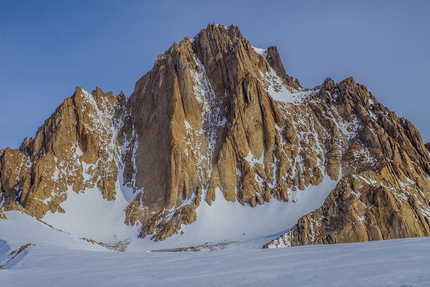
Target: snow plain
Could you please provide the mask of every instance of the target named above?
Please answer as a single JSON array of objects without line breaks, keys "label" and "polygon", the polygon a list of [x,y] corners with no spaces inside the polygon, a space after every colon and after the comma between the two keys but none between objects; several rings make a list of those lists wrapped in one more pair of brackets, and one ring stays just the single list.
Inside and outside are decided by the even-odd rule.
[{"label": "snow plain", "polygon": [[430,248],[430,238],[416,238],[349,244],[305,246],[280,249],[256,249],[252,248],[206,252],[120,252],[77,250],[56,246],[32,246],[22,259],[8,269],[0,271],[0,286],[176,286],[283,286],[287,285],[304,286],[430,286],[430,258],[427,253]]},{"label": "snow plain", "polygon": [[[98,245],[80,239],[74,235],[51,228],[33,218],[15,211],[6,212],[8,220],[0,220],[0,265],[6,269],[0,270],[0,286],[187,286],[278,286],[282,285],[313,286],[430,286],[430,238],[401,239],[361,243],[330,245],[318,245],[277,249],[263,249],[259,246],[246,244],[231,244],[211,252],[209,248],[201,248],[201,252],[118,252],[110,251]],[[15,257],[11,256],[23,245],[28,246]]]}]

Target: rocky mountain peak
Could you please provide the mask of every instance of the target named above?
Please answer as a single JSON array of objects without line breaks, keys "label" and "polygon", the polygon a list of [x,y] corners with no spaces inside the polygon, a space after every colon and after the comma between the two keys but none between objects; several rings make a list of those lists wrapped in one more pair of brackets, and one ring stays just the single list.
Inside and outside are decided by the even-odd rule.
[{"label": "rocky mountain peak", "polygon": [[8,149],[0,151],[0,202],[3,210],[20,209],[37,218],[47,220],[56,214],[69,212],[63,207],[71,197],[87,192],[98,192],[105,201],[122,200],[125,204],[124,224],[141,226],[139,237],[149,236],[156,241],[163,240],[180,232],[182,227],[199,220],[199,207],[212,205],[217,201],[233,202],[247,208],[271,204],[273,200],[286,205],[282,214],[298,224],[290,224],[291,231],[268,243],[267,247],[380,239],[429,234],[430,206],[430,165],[429,144],[424,145],[417,129],[408,121],[398,117],[377,101],[364,85],[358,83],[351,77],[337,83],[328,78],[313,90],[301,87],[298,81],[287,74],[276,47],[264,49],[253,47],[236,26],[210,24],[192,39],[186,37],[179,44],[175,43],[155,60],[153,68],[137,81],[132,95],[128,98],[122,93],[116,96],[99,88],[90,93],[78,86],[71,97],[67,98],[38,130],[34,139],[25,139],[18,150]]},{"label": "rocky mountain peak", "polygon": [[76,87],[75,93],[64,101],[44,124],[38,130],[34,139],[25,139],[18,150],[6,150],[0,152],[2,163],[1,168],[3,208],[8,209],[15,209],[17,205],[22,207],[31,215],[41,219],[47,212],[65,212],[60,205],[68,196],[68,189],[78,193],[95,186],[99,188],[104,197],[111,200],[115,199],[115,185],[118,175],[118,164],[115,158],[119,154],[115,136],[115,128],[112,123],[117,111],[116,103],[121,97],[116,97],[111,93],[105,93],[98,88],[90,94],[80,87]]}]

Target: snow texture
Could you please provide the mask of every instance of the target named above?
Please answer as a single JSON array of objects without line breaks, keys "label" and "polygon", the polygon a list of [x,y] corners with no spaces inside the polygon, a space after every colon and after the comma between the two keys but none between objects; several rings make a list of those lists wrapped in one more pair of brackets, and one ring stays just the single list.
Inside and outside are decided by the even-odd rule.
[{"label": "snow texture", "polygon": [[[50,214],[44,217],[47,222],[63,230],[82,237],[89,238],[107,243],[123,242],[127,241],[126,251],[137,251],[154,250],[187,247],[208,244],[222,244],[229,248],[235,248],[248,247],[259,248],[267,242],[292,228],[298,219],[303,215],[312,211],[321,206],[328,193],[333,189],[337,182],[325,177],[319,186],[310,186],[303,190],[291,191],[289,202],[283,202],[273,199],[271,202],[253,207],[235,202],[226,201],[218,188],[216,192],[216,199],[210,207],[204,200],[197,209],[197,221],[189,225],[182,225],[181,232],[170,237],[163,241],[157,242],[151,241],[149,236],[143,239],[136,238],[138,233],[138,226],[130,227],[123,224],[124,219],[122,210],[127,204],[126,200],[118,197],[116,201],[105,201],[98,190],[90,190],[82,194],[77,194],[72,191],[69,192],[69,198],[62,205],[66,212],[65,214]],[[85,209],[91,210],[91,213],[84,212]],[[92,207],[87,202],[91,202]]]},{"label": "snow texture", "polygon": [[119,186],[117,186],[116,200],[110,201],[104,199],[100,191],[96,188],[88,189],[78,194],[69,187],[67,198],[61,205],[66,212],[64,213],[53,213],[49,212],[43,217],[43,221],[57,228],[65,231],[77,236],[107,243],[123,240],[133,237],[137,237],[138,231],[138,226],[132,227],[124,224],[125,218],[125,210],[129,202],[123,197],[123,193],[119,191]]},{"label": "snow texture", "polygon": [[283,81],[276,73],[272,68],[269,72],[263,73],[260,70],[260,74],[263,80],[263,86],[270,95],[272,99],[279,102],[288,104],[289,103],[298,103],[316,91],[312,90],[305,90],[307,89],[300,90],[296,90],[286,86]]},{"label": "snow texture", "polygon": [[[0,277],[2,286],[144,286],[329,286],[429,286],[430,278],[430,258],[427,253],[430,248],[430,238],[401,239],[348,244],[303,246],[284,249],[261,249],[249,248],[207,252],[116,252],[104,251],[101,247],[81,240],[71,235],[51,229],[32,218],[17,212],[6,213],[13,220],[0,220],[0,263],[6,270],[0,270]],[[27,244],[32,243],[12,260],[5,264],[11,253],[17,248],[17,244]],[[16,224],[19,219],[21,224]],[[14,246],[8,244],[14,242]]]},{"label": "snow texture", "polygon": [[265,49],[254,47],[252,47],[256,53],[264,57],[265,59],[267,52]]}]

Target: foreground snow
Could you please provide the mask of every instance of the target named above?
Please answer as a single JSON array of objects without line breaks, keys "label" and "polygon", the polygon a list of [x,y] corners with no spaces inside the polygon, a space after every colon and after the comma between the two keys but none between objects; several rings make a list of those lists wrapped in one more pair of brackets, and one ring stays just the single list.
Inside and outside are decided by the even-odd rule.
[{"label": "foreground snow", "polygon": [[[308,246],[279,249],[261,249],[262,244],[276,237],[283,228],[290,229],[302,212],[308,212],[318,207],[337,182],[326,178],[320,186],[292,193],[290,202],[286,203],[275,201],[253,208],[217,199],[211,207],[204,203],[197,210],[200,220],[188,226],[183,226],[184,235],[175,235],[162,242],[154,242],[148,239],[137,239],[138,227],[124,227],[121,219],[113,215],[121,214],[124,201],[112,202],[104,201],[97,205],[97,214],[105,214],[105,217],[78,214],[83,210],[74,207],[84,207],[89,196],[102,200],[98,193],[87,193],[72,197],[65,204],[70,214],[60,214],[59,218],[49,216],[45,218],[66,232],[52,228],[29,216],[16,211],[6,212],[8,219],[0,221],[0,286],[277,286],[281,285],[312,286],[430,286],[430,258],[427,253],[430,248],[430,237],[349,244]],[[117,240],[104,242],[117,244],[114,249],[129,252],[113,252],[102,246],[81,238],[86,236],[92,239],[109,240],[114,236]],[[200,250],[200,252],[141,252],[137,251],[166,249],[171,251],[178,247],[188,247],[181,250]],[[94,230],[85,226],[89,221]],[[218,191],[217,198],[222,198]],[[265,222],[258,225],[254,222]],[[116,231],[111,233],[106,230]]]},{"label": "foreground snow", "polygon": [[283,249],[242,249],[207,252],[142,252],[100,252],[68,249],[64,248],[35,246],[29,249],[29,253],[10,269],[0,270],[0,279],[2,286],[283,286],[287,284],[294,286],[430,286],[430,258],[427,253],[430,248],[430,238],[415,238],[363,243],[296,247]]},{"label": "foreground snow", "polygon": [[[7,212],[8,220],[0,220],[0,266],[6,269],[0,271],[0,286],[239,286],[276,286],[288,284],[302,286],[430,286],[430,258],[427,253],[430,248],[430,237],[348,244],[307,246],[281,249],[262,249],[246,242],[208,248],[204,245],[199,248],[202,252],[114,252],[96,244],[90,243],[75,236],[49,227],[33,218],[15,211]],[[142,242],[137,239],[135,243]]]}]

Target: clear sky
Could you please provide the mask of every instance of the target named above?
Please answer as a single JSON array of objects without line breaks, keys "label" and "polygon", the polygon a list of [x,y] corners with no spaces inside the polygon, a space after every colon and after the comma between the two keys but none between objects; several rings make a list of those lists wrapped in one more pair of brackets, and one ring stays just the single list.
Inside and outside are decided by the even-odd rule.
[{"label": "clear sky", "polygon": [[98,1],[82,0],[67,1],[45,0],[0,0],[0,149],[7,146],[18,147],[24,137],[33,137],[36,131],[65,98],[72,95],[76,86],[81,86],[90,91],[98,87],[118,94],[121,90],[129,97],[137,80],[152,68],[156,56],[169,48],[173,42],[179,42],[186,36],[193,37],[209,23],[236,24],[244,35],[254,46],[264,48],[271,45],[277,46],[287,72],[300,81],[303,86],[311,88],[322,83],[326,77],[332,77],[336,82],[353,75],[357,82],[365,84],[381,103],[416,125],[421,132],[425,142],[430,141],[429,111],[430,103],[430,1],[269,1],[172,1],[102,0]]}]

